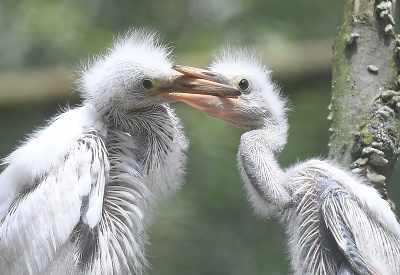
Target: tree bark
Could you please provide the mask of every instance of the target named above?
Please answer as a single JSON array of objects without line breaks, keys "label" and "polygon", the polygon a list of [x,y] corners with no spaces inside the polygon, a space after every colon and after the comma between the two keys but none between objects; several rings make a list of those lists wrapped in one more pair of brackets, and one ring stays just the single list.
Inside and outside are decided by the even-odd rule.
[{"label": "tree bark", "polygon": [[363,175],[376,187],[383,197],[387,199],[386,184],[389,180],[394,169],[394,165],[400,152],[400,122],[398,118],[400,109],[399,76],[399,60],[398,55],[399,39],[394,34],[393,30],[394,2],[390,1],[360,0],[346,0],[343,24],[340,28],[334,45],[332,87],[332,100],[329,107],[330,111],[328,119],[331,123],[329,150],[329,157],[335,159],[342,165],[349,168],[355,172]]}]

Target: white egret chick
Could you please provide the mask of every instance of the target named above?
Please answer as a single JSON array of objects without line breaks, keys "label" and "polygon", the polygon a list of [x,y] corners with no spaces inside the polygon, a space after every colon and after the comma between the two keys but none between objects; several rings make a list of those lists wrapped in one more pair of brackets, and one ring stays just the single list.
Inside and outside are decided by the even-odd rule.
[{"label": "white egret chick", "polygon": [[[286,102],[280,94],[277,86],[271,81],[270,72],[251,51],[229,49],[222,52],[210,67],[211,71],[227,76],[227,80],[240,89],[242,94],[235,98],[175,93],[174,97],[212,116],[223,119],[245,130],[241,138],[237,159],[239,168],[251,203],[258,212],[267,216],[278,212],[286,228],[292,269],[295,274],[400,274],[400,226],[388,203],[370,186],[360,178],[329,160],[313,159],[294,165],[286,170],[277,163],[277,157],[286,144],[288,127]],[[176,70],[187,71],[191,69],[177,66]]]},{"label": "white egret chick", "polygon": [[70,109],[52,119],[46,127],[34,133],[17,149],[4,159],[5,169],[0,175],[0,273],[5,274],[141,274],[148,264],[145,257],[146,231],[152,207],[156,201],[177,190],[182,183],[185,161],[184,153],[188,146],[180,121],[168,103],[175,100],[167,95],[173,91],[188,91],[202,93],[226,92],[239,93],[236,89],[226,85],[185,76],[172,69],[171,49],[161,44],[156,34],[143,30],[133,30],[118,39],[107,53],[93,59],[82,72],[78,88],[83,98],[83,106]]}]

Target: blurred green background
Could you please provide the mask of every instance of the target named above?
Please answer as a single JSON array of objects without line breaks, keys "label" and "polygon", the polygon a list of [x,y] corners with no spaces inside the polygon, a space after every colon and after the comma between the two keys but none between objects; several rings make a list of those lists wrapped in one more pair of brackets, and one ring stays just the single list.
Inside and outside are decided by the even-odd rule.
[{"label": "blurred green background", "polygon": [[[139,0],[104,1],[92,0],[0,0],[0,157],[5,157],[32,131],[44,125],[45,121],[67,104],[73,106],[79,103],[79,95],[74,89],[75,72],[83,60],[105,50],[111,42],[114,34],[123,32],[132,27],[146,27],[156,30],[175,47],[176,62],[205,68],[210,63],[213,53],[222,45],[254,45],[262,53],[265,61],[274,71],[274,79],[279,82],[293,109],[289,119],[291,125],[288,144],[280,157],[281,165],[286,166],[314,156],[326,156],[328,139],[327,107],[330,101],[332,45],[343,14],[343,1],[331,0],[300,0],[296,1],[256,0],[169,0],[161,1]],[[159,205],[150,228],[150,244],[148,254],[152,267],[148,273],[152,275],[243,274],[289,274],[290,270],[286,254],[284,228],[276,218],[261,218],[253,214],[236,168],[236,156],[241,130],[181,104],[174,104],[191,141],[188,157],[186,183],[180,192]],[[393,176],[389,196],[399,205],[399,172]]]}]

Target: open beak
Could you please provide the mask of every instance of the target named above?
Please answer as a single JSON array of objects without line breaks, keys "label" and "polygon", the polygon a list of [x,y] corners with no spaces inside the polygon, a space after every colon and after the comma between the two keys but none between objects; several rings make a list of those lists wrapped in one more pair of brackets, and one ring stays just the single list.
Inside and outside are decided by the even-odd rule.
[{"label": "open beak", "polygon": [[190,94],[207,95],[229,97],[238,97],[241,93],[238,88],[229,83],[229,80],[224,75],[215,73],[210,71],[198,68],[178,65],[176,65],[172,68],[182,74],[166,82],[162,81],[152,92],[152,95],[162,94],[174,97],[175,94]]},{"label": "open beak", "polygon": [[169,96],[179,101],[181,101],[195,108],[200,110],[209,115],[214,117],[221,118],[229,122],[233,123],[235,114],[239,106],[240,102],[239,96],[242,94],[238,89],[231,84],[226,76],[207,70],[186,66],[177,65],[173,68],[184,75],[178,77],[174,82],[179,84],[177,89],[169,93]]}]

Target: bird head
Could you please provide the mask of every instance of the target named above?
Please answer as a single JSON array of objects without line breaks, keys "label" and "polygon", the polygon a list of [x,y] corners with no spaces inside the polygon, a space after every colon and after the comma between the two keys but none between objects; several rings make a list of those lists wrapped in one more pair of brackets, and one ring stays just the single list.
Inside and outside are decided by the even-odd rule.
[{"label": "bird head", "polygon": [[171,48],[162,44],[156,33],[149,32],[144,30],[132,30],[124,36],[118,38],[114,44],[105,55],[98,56],[91,61],[83,72],[80,82],[80,87],[85,101],[93,105],[99,112],[104,113],[113,110],[129,112],[154,105],[177,101],[168,94],[174,92],[183,93],[187,92],[212,94],[216,91],[232,93],[238,95],[237,89],[226,83],[219,83],[182,74],[172,68]]},{"label": "bird head", "polygon": [[[202,111],[211,116],[220,118],[248,131],[263,128],[277,127],[282,134],[286,135],[287,127],[286,115],[287,111],[286,103],[280,94],[279,87],[270,79],[271,72],[262,64],[255,51],[248,49],[236,49],[228,48],[221,51],[215,58],[209,69],[209,76],[196,76],[212,80],[216,78],[211,74],[226,78],[225,82],[235,87],[240,91],[240,95],[236,97],[231,97],[225,96],[221,93],[212,95],[183,93],[174,93],[170,95],[175,98]],[[176,66],[175,69],[184,74],[192,75],[191,68]]]}]

